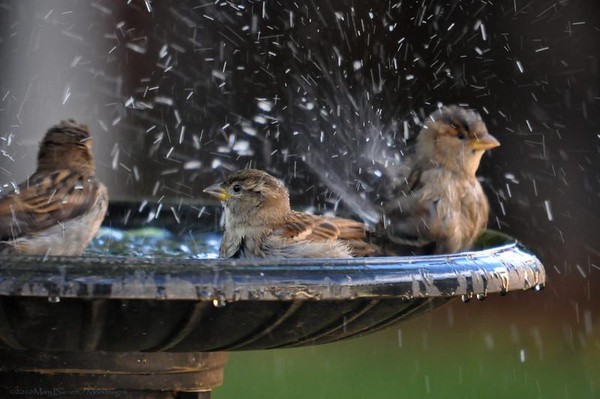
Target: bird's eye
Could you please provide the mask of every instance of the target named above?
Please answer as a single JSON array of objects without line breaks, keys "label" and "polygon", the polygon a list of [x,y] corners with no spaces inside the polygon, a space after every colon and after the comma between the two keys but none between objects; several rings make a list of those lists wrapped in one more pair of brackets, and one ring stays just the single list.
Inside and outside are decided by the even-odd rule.
[{"label": "bird's eye", "polygon": [[235,193],[239,193],[242,189],[242,188],[241,184],[235,184],[232,188],[232,189]]},{"label": "bird's eye", "polygon": [[463,133],[462,131],[458,133],[457,136],[460,140],[464,140],[466,136],[465,137],[464,131]]}]

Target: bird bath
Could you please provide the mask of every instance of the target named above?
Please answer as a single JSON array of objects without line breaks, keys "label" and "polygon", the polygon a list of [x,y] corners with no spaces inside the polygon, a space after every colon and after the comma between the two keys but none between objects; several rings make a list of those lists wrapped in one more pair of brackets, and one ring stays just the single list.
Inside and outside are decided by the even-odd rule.
[{"label": "bird bath", "polygon": [[[545,282],[545,271],[538,259],[515,242],[505,242],[483,250],[444,256],[337,259],[243,260],[82,256],[77,257],[0,256],[0,384],[6,392],[27,397],[49,392],[75,397],[84,390],[133,398],[208,398],[212,388],[221,384],[228,351],[272,349],[322,344],[367,334],[425,313],[457,297],[466,301],[473,297],[483,299],[490,294],[504,294],[515,290],[541,289]],[[111,223],[119,211],[112,210]]]}]

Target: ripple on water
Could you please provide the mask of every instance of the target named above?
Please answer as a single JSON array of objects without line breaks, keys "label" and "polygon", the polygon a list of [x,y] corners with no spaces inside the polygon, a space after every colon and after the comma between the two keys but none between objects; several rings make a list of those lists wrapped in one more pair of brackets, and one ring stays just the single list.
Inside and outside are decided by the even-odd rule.
[{"label": "ripple on water", "polygon": [[220,235],[214,233],[200,232],[190,232],[179,235],[164,229],[152,227],[128,230],[123,230],[103,227],[87,248],[86,255],[101,256],[116,256],[153,258],[158,257],[174,257],[204,259],[218,257],[218,250],[220,242]]}]

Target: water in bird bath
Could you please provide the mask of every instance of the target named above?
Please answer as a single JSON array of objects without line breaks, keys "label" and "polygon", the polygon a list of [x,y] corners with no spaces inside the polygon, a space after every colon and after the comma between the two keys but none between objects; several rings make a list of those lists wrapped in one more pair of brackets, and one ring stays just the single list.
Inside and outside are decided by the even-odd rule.
[{"label": "water in bird bath", "polygon": [[92,241],[86,251],[85,255],[96,256],[117,256],[158,258],[163,257],[174,257],[198,259],[217,258],[221,236],[217,233],[205,232],[189,232],[185,234],[178,235],[164,228],[148,227],[124,230],[115,228],[103,227]]}]

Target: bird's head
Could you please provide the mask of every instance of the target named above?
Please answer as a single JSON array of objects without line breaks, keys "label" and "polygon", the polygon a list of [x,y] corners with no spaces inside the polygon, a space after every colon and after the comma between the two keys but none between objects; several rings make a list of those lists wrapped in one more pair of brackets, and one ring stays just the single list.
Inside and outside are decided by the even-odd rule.
[{"label": "bird's head", "polygon": [[222,202],[226,211],[226,224],[230,225],[233,219],[238,223],[244,223],[249,220],[256,224],[271,224],[290,212],[289,193],[283,184],[277,179],[263,171],[254,169],[246,169],[232,173],[223,181],[207,187],[204,192],[216,198]]},{"label": "bird's head", "polygon": [[72,119],[63,121],[49,129],[40,144],[38,156],[38,170],[43,169],[88,169],[93,171],[95,169],[93,160],[92,145],[92,138],[87,127],[79,124]]},{"label": "bird's head", "polygon": [[427,159],[448,169],[459,173],[463,172],[474,176],[484,151],[492,149],[500,145],[499,141],[489,133],[480,115],[475,111],[452,105],[440,109],[430,115],[417,139],[417,152],[420,157]]}]

